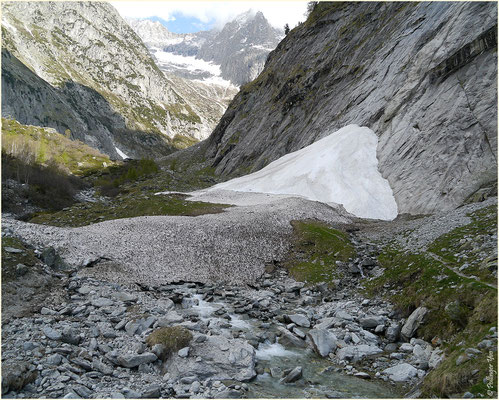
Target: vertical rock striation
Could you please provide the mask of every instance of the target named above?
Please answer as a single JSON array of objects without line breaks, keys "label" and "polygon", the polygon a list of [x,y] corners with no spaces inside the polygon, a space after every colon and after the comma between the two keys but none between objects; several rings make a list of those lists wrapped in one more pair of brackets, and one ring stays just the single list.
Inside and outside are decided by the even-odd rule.
[{"label": "vertical rock striation", "polygon": [[300,149],[322,138],[328,131],[352,124],[369,127],[380,137],[377,153],[381,173],[391,184],[400,213],[427,213],[455,208],[481,186],[497,179],[497,3],[424,2],[420,3],[362,3],[319,3],[304,24],[292,30],[269,56],[264,70],[254,81],[242,87],[210,138],[199,147],[215,167],[218,174],[235,175],[258,170],[287,153]]}]

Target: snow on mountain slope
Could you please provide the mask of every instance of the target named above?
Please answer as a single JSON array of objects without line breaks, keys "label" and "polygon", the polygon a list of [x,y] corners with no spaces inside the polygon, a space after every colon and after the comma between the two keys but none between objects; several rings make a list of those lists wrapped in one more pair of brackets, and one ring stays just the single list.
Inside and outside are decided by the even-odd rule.
[{"label": "snow on mountain slope", "polygon": [[220,189],[248,192],[294,195],[321,202],[342,204],[347,211],[359,217],[390,220],[397,216],[397,206],[392,191],[387,180],[383,178],[378,170],[378,161],[376,155],[378,140],[374,132],[368,128],[351,124],[302,149],[284,156],[257,172],[213,186],[209,191]]}]

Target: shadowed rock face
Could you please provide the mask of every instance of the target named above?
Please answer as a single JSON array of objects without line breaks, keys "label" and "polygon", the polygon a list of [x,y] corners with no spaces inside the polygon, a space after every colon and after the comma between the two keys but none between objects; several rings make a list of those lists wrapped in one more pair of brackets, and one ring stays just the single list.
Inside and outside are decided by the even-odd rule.
[{"label": "shadowed rock face", "polygon": [[322,138],[326,133],[352,123],[371,128],[380,137],[377,152],[380,172],[391,184],[400,213],[428,213],[455,208],[482,185],[497,179],[497,37],[494,33],[497,25],[497,4],[488,3],[320,3],[305,23],[292,31],[269,56],[264,70],[257,79],[241,89],[210,138],[200,148],[216,167],[216,172],[225,175],[236,175],[258,170],[287,153],[300,149]]},{"label": "shadowed rock face", "polygon": [[172,150],[170,144],[176,135],[197,139],[205,138],[215,124],[212,114],[221,107],[204,99],[207,89],[201,88],[201,94],[178,79],[169,79],[160,71],[141,40],[110,4],[102,2],[46,2],[2,4],[2,87],[2,95],[8,94],[8,101],[2,102],[2,116],[15,118],[25,124],[38,124],[56,129],[61,133],[70,128],[73,138],[82,140],[113,157],[119,158],[115,145],[131,157],[157,156],[168,154]]}]

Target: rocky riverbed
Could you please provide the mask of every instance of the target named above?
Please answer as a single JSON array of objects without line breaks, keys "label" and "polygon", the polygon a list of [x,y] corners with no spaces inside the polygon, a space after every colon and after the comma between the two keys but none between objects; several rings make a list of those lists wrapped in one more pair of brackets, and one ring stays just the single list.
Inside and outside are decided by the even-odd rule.
[{"label": "rocky riverbed", "polygon": [[[22,240],[3,248],[2,258],[14,265],[12,270],[2,270],[2,292],[9,295],[2,303],[2,395],[6,398],[263,398],[282,397],[293,398],[414,397],[419,395],[421,381],[446,358],[442,342],[437,336],[430,342],[417,337],[418,328],[422,327],[430,311],[423,305],[404,315],[382,296],[385,289],[393,295],[401,291],[388,284],[369,298],[363,286],[385,274],[376,257],[389,238],[420,252],[435,237],[422,234],[424,226],[434,226],[440,235],[469,222],[469,213],[495,205],[495,198],[437,216],[401,219],[391,223],[357,220],[338,208],[300,199],[268,199],[263,202],[254,196],[243,199],[234,194],[236,206],[221,214],[197,217],[147,217],[110,221],[75,229],[33,225],[6,218],[2,230],[4,240],[16,236]],[[289,249],[290,220],[320,216],[347,232],[356,255],[347,262],[335,262],[342,279],[306,285],[293,279],[277,260]],[[182,223],[188,224],[190,237],[209,238],[209,231],[225,238],[224,248],[235,251],[231,244],[240,239],[227,234],[247,224],[245,233],[258,228],[263,237],[254,236],[239,258],[216,252],[215,258],[225,259],[224,269],[216,269],[217,275],[195,274],[203,265],[202,258],[189,270],[185,260],[176,266],[172,256],[162,263],[161,258],[179,237],[170,233]],[[147,341],[151,334],[164,327],[184,327],[193,336],[187,344],[165,356],[164,349]],[[497,351],[497,329],[491,326],[476,347],[465,348],[455,364],[460,365],[487,351]],[[490,234],[476,247],[465,248],[458,254],[463,257],[490,251],[498,237]],[[231,271],[240,261],[258,253],[257,241],[266,252],[245,269]],[[181,249],[191,249],[192,260],[201,249],[207,255],[210,248],[198,241],[190,243],[184,240]],[[155,244],[147,257],[140,258],[152,236],[166,239]],[[123,251],[139,242],[144,245],[125,262]],[[29,252],[33,266],[27,267],[22,263],[15,264]],[[276,242],[281,244],[277,252],[266,253]],[[186,229],[173,231],[185,235]],[[274,224],[264,224],[270,217]],[[108,253],[114,242],[116,249]]]},{"label": "rocky riverbed", "polygon": [[[166,397],[191,398],[290,397],[399,397],[441,361],[441,352],[431,344],[412,337],[425,310],[418,310],[406,321],[397,319],[390,305],[382,300],[366,299],[355,292],[356,279],[334,291],[323,285],[308,287],[292,279],[282,269],[263,276],[252,286],[207,285],[196,283],[179,283],[156,286],[121,285],[92,278],[92,267],[63,279],[64,301],[43,305],[32,316],[4,320],[2,334],[3,381],[2,392],[5,398],[41,397],[56,398],[145,398]],[[146,345],[146,337],[156,329],[175,325],[185,326],[194,336],[188,346],[162,361],[157,350]]]}]

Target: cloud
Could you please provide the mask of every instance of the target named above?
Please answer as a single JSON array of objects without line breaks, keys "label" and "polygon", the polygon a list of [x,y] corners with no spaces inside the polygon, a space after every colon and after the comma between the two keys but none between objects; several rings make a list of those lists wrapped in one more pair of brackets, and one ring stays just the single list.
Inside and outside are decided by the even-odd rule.
[{"label": "cloud", "polygon": [[176,13],[180,14],[186,17],[193,17],[205,24],[212,24],[213,26],[220,27],[238,15],[250,9],[257,11],[262,11],[265,16],[272,25],[281,29],[287,23],[293,28],[297,23],[305,20],[306,1],[187,1],[112,1],[111,3],[123,17],[145,18],[155,16],[171,21]]}]

